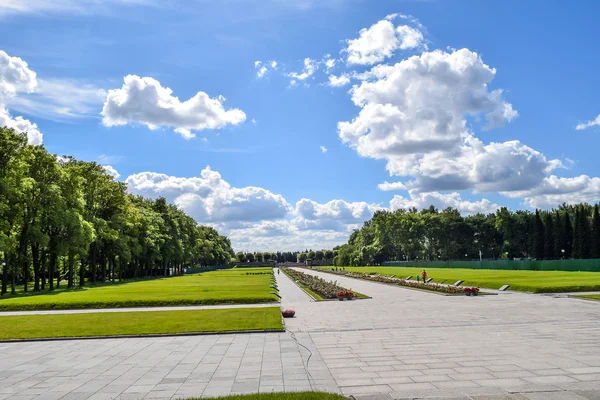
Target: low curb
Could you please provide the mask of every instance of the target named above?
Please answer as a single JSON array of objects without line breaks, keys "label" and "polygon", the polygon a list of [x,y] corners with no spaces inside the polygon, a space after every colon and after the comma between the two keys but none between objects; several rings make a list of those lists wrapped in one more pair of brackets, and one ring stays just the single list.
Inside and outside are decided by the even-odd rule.
[{"label": "low curb", "polygon": [[258,330],[228,331],[202,332],[170,333],[172,334],[152,334],[130,335],[97,336],[71,337],[41,338],[15,339],[4,339],[0,340],[0,343],[11,343],[34,342],[59,341],[84,340],[113,339],[144,338],[178,337],[191,336],[208,336],[215,335],[238,334],[274,333],[282,333],[286,332],[285,327],[280,329]]}]

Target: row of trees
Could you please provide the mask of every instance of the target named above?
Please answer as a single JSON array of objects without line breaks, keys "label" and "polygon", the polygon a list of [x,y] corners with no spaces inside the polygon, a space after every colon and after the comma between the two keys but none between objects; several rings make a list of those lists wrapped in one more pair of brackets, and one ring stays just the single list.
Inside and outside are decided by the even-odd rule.
[{"label": "row of trees", "polygon": [[264,262],[275,261],[280,263],[287,262],[296,262],[298,256],[298,252],[283,252],[277,251],[279,252],[240,252],[236,253],[235,257],[238,262]]},{"label": "row of trees", "polygon": [[556,209],[548,211],[511,211],[503,207],[494,214],[479,214],[463,217],[458,210],[451,208],[440,211],[432,207],[421,211],[415,210],[379,211],[359,229],[352,233],[347,244],[334,248],[337,253],[334,260],[335,265],[372,265],[393,260],[436,260],[479,259],[479,254],[483,259],[514,258],[555,259],[564,258],[600,258],[600,214],[599,205],[580,204],[576,205],[563,205]]},{"label": "row of trees", "polygon": [[110,280],[168,275],[169,271],[180,272],[187,266],[224,264],[229,262],[234,255],[229,239],[220,235],[212,228],[198,225],[192,218],[162,198],[152,200],[127,194],[125,183],[115,181],[98,163],[80,161],[70,157],[57,157],[47,152],[43,146],[28,146],[26,136],[6,128],[0,128],[0,260],[2,264],[2,294],[6,293],[9,283],[14,294],[16,285],[23,284],[23,290],[28,291],[32,282],[34,290],[52,290],[65,279],[69,288],[73,287],[77,279],[80,287],[87,281],[94,283]]},{"label": "row of trees", "polygon": [[319,250],[315,251],[311,250],[306,252],[298,254],[298,262],[304,262],[308,260],[317,260],[321,261],[326,260],[333,260],[337,253],[332,250]]}]

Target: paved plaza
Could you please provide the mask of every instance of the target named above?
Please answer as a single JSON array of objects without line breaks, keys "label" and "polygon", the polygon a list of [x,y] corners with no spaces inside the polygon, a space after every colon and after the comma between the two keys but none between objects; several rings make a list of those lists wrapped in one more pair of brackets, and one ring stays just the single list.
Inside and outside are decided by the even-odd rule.
[{"label": "paved plaza", "polygon": [[77,340],[0,343],[0,399],[171,399],[244,393],[319,390],[340,393],[360,399],[411,399],[416,398],[483,399],[600,399],[600,303],[558,296],[507,292],[475,297],[449,297],[311,271],[341,285],[372,297],[368,300],[315,302],[284,275],[277,276],[283,307],[296,309],[297,318],[286,320],[287,333],[219,335],[150,338]]}]

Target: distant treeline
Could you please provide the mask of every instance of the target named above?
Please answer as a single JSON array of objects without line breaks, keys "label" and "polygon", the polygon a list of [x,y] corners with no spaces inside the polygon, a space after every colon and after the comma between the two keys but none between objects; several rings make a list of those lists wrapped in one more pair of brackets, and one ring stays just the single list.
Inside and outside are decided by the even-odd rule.
[{"label": "distant treeline", "polygon": [[227,264],[234,255],[229,239],[210,227],[200,226],[189,216],[175,206],[167,204],[164,198],[152,200],[127,194],[125,183],[115,181],[98,163],[81,161],[70,157],[57,157],[47,152],[43,146],[28,145],[26,136],[6,128],[0,128],[0,261],[2,265],[2,294],[6,293],[9,285],[14,293],[16,285],[23,285],[23,291],[53,289],[65,279],[69,288],[87,282],[92,283],[118,279],[168,275],[169,270],[179,274],[186,266]]},{"label": "distant treeline", "polygon": [[347,244],[333,248],[337,253],[334,260],[335,265],[377,265],[386,261],[399,260],[460,260],[479,259],[480,251],[482,259],[515,258],[554,259],[567,258],[583,259],[590,258],[600,258],[600,223],[599,206],[586,204],[570,205],[565,204],[556,209],[545,211],[511,211],[503,207],[493,214],[479,214],[463,217],[458,210],[451,208],[440,211],[433,207],[420,211],[416,210],[378,211],[361,228],[352,233]]}]

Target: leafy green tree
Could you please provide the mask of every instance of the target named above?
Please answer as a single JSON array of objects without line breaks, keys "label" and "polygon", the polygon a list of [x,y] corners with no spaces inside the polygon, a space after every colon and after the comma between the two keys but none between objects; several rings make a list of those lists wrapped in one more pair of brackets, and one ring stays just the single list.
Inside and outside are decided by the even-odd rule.
[{"label": "leafy green tree", "polygon": [[255,261],[255,257],[253,253],[249,252],[250,253],[246,253],[246,257],[248,261],[249,262],[253,262]]}]

